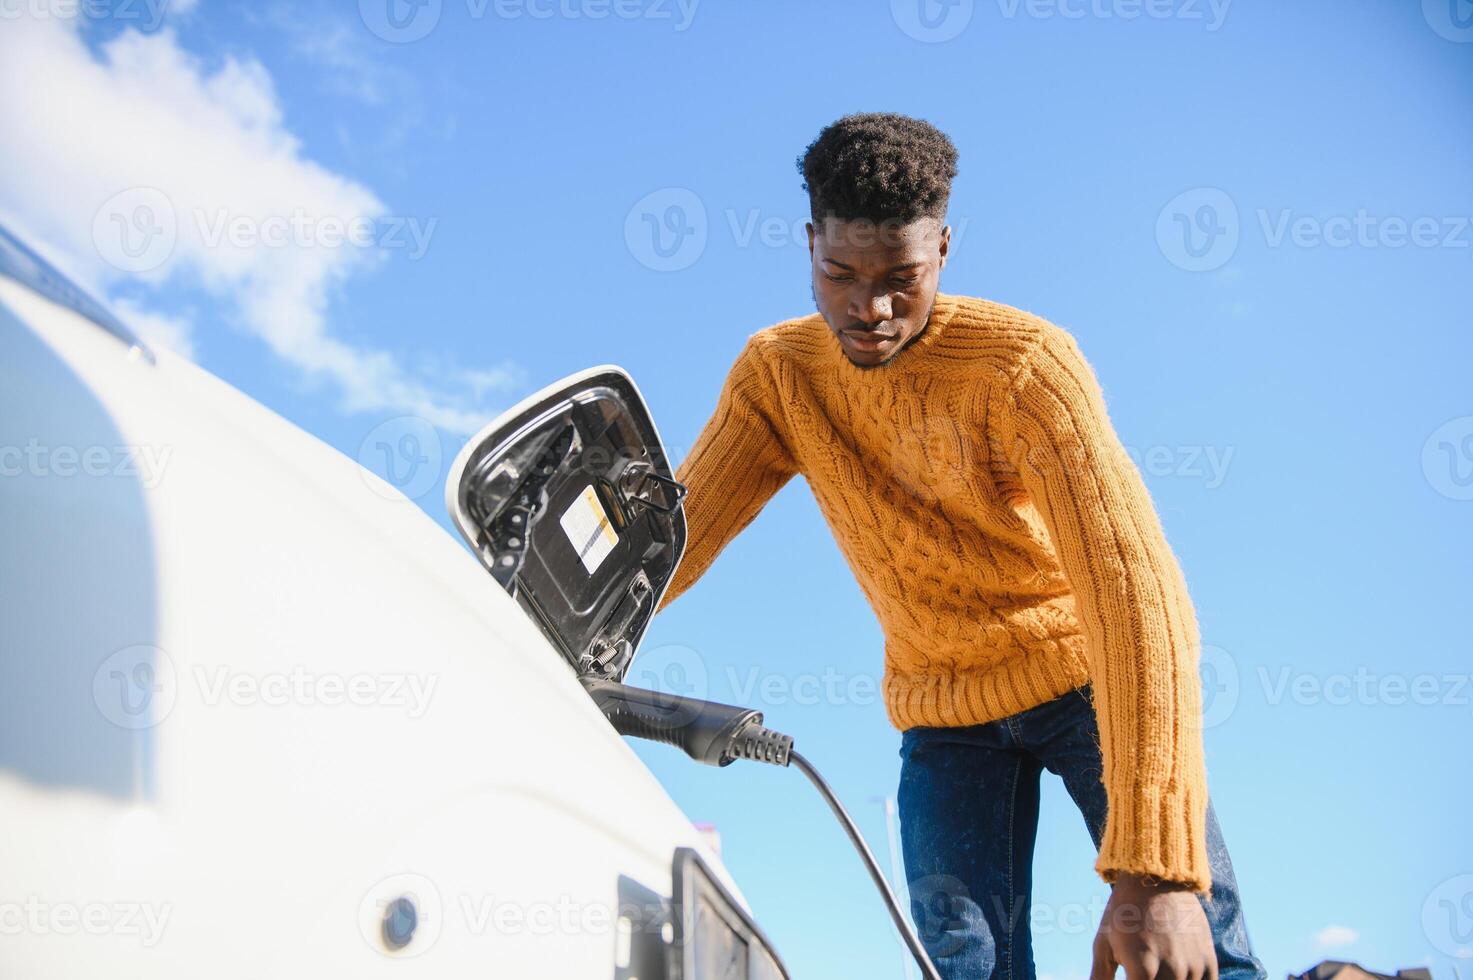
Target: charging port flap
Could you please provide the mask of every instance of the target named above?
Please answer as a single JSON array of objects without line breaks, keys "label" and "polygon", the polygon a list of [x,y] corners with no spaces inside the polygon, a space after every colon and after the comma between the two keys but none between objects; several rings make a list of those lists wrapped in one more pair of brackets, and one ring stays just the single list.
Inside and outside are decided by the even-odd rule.
[{"label": "charging port flap", "polygon": [[508,410],[470,440],[457,456],[447,480],[447,507],[459,531],[496,581],[514,597],[582,676],[622,680],[683,552],[687,535],[681,502],[686,488],[677,483],[647,406],[629,375],[616,366],[601,366],[563,379]]}]

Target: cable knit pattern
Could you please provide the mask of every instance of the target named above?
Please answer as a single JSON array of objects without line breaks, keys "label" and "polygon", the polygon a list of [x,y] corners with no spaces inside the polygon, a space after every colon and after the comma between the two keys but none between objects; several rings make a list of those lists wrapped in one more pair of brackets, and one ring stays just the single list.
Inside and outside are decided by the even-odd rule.
[{"label": "cable knit pattern", "polygon": [[1122,870],[1185,883],[1201,894],[1211,887],[1205,843],[1206,775],[1200,728],[1199,631],[1184,579],[1165,537],[1144,483],[1113,430],[1099,384],[1071,335],[1046,320],[1007,305],[940,293],[927,328],[887,364],[866,369],[850,363],[818,313],[777,324],[750,336],[726,379],[714,413],[676,474],[687,486],[688,547],[661,607],[683,594],[791,476],[803,473],[885,634],[883,694],[888,716],[895,727],[975,725],[1023,711],[1091,681],[1110,810],[1096,869],[1107,882]]}]

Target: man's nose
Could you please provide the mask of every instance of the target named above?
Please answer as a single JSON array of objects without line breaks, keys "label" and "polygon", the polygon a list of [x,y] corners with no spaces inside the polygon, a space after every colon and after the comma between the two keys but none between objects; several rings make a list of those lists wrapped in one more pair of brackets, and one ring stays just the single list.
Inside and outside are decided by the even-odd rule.
[{"label": "man's nose", "polygon": [[875,325],[890,319],[894,313],[888,293],[880,292],[864,291],[851,298],[849,313],[854,319],[869,325]]}]

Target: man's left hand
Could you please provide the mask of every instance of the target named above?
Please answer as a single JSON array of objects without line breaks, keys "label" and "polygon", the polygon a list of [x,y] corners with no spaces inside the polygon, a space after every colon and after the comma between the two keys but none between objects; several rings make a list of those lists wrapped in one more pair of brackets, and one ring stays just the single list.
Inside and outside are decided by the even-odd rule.
[{"label": "man's left hand", "polygon": [[1122,872],[1116,878],[1094,942],[1091,980],[1112,980],[1118,967],[1124,967],[1127,980],[1218,980],[1218,969],[1211,932],[1200,899],[1184,884],[1169,882],[1148,883],[1139,876]]}]

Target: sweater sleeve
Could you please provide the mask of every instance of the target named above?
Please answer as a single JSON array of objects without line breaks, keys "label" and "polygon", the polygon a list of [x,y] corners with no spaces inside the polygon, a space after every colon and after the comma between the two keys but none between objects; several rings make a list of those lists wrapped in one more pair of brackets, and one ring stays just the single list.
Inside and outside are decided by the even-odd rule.
[{"label": "sweater sleeve", "polygon": [[1084,635],[1095,711],[1098,718],[1108,813],[1095,871],[1108,883],[1124,871],[1187,884],[1205,894],[1212,884],[1204,835],[1207,792],[1198,673],[1200,631],[1181,570],[1166,540],[1147,488],[1112,427],[1100,386],[1070,333],[1044,320],[1039,344],[1031,350],[1012,388],[1012,446],[1020,479],[1048,530],[1071,589]]},{"label": "sweater sleeve", "polygon": [[798,470],[782,436],[781,415],[768,368],[762,360],[756,335],[750,338],[726,378],[713,413],[678,469],[675,477],[689,488],[683,506],[687,523],[687,545],[681,561],[657,611],[663,609],[696,582],[723,549],[741,531],[750,524],[766,503]]}]

